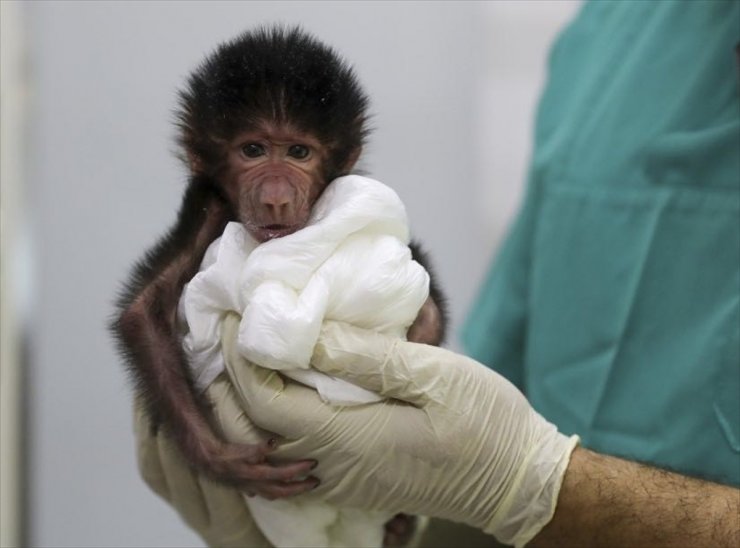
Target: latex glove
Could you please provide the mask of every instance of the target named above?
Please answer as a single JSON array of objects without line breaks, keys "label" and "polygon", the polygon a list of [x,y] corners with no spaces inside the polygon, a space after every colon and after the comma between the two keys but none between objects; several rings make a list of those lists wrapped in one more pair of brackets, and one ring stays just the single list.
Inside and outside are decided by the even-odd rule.
[{"label": "latex glove", "polygon": [[[244,493],[238,489],[220,484],[199,474],[188,465],[176,445],[162,428],[157,434],[152,433],[148,418],[141,405],[135,405],[134,429],[137,442],[137,453],[140,472],[147,485],[165,500],[177,511],[187,524],[199,534],[209,546],[230,547],[272,547],[257,526],[244,499]],[[257,443],[271,438],[275,435],[261,430],[249,420],[241,406],[241,399],[227,376],[222,374],[207,388],[206,395],[211,404],[215,420],[225,438],[234,443]],[[386,525],[386,539],[392,539],[390,545],[399,546],[418,540],[425,526],[423,518],[415,524],[397,516]],[[239,316],[232,314],[227,316],[222,343],[224,347],[234,349],[239,325]],[[313,389],[305,389],[316,395]],[[402,526],[399,531],[399,519]]]},{"label": "latex glove", "polygon": [[[272,456],[285,459],[316,458],[319,463],[315,473],[323,482],[312,494],[337,505],[427,515],[467,523],[497,537],[499,541],[520,546],[532,539],[553,515],[563,477],[578,437],[566,437],[534,411],[520,392],[504,378],[471,359],[440,348],[405,342],[343,324],[327,322],[313,356],[312,365],[328,374],[341,377],[387,397],[405,401],[414,405],[393,400],[342,409],[323,404],[314,390],[282,379],[278,373],[254,367],[232,351],[226,354],[227,369],[245,410],[255,423],[286,438]],[[228,317],[223,325],[224,339],[235,326]]]},{"label": "latex glove", "polygon": [[[149,421],[141,405],[136,405],[134,422],[139,470],[147,485],[170,504],[190,527],[196,531],[209,546],[230,547],[271,547],[251,517],[242,492],[236,489],[225,486],[200,475],[189,466],[170,437],[161,428],[157,434],[152,433]],[[221,422],[228,422],[231,435],[245,442],[255,442],[259,434],[238,409],[231,385],[224,376],[212,383],[207,395],[222,418]]]}]

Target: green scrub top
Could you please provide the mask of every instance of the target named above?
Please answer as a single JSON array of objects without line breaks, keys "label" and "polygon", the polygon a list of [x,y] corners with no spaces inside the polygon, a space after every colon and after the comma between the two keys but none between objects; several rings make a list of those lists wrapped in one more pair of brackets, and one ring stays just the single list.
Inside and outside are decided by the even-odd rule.
[{"label": "green scrub top", "polygon": [[548,82],[539,107],[528,187],[522,209],[484,284],[464,328],[463,342],[469,355],[497,370],[523,389],[536,409],[564,432],[580,434],[585,447],[740,486],[740,104],[738,63],[735,50],[740,38],[740,3],[715,1],[596,1],[586,4],[557,41],[551,53]]}]

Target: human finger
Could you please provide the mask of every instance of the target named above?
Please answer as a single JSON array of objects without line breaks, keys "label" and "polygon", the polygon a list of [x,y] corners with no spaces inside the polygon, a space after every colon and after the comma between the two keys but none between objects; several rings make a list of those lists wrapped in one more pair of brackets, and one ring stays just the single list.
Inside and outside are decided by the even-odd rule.
[{"label": "human finger", "polygon": [[261,547],[269,548],[271,545],[264,537],[251,515],[242,491],[222,484],[200,475],[198,479],[203,499],[207,510],[209,526],[199,531],[209,546],[217,546],[225,548],[234,548],[248,546],[256,548]]},{"label": "human finger", "polygon": [[422,408],[432,400],[444,406],[450,394],[451,386],[449,380],[453,375],[457,386],[470,386],[467,382],[468,378],[479,374],[484,367],[468,358],[437,347],[405,341],[340,322],[327,321],[323,324],[320,338],[314,350],[312,365],[324,373],[341,378],[386,397],[406,401]]},{"label": "human finger", "polygon": [[152,430],[150,422],[143,406],[139,402],[135,402],[134,409],[134,433],[137,447],[136,454],[139,473],[150,488],[165,500],[169,500],[170,494],[160,456],[156,435]]},{"label": "human finger", "polygon": [[[321,401],[316,391],[293,381],[283,379],[278,373],[255,365],[244,359],[237,351],[235,342],[238,330],[238,316],[232,315],[225,318],[222,324],[222,345],[227,376],[225,386],[216,390],[213,395],[223,398],[231,410],[221,416],[220,421],[241,439],[265,439],[272,435],[269,430],[272,425],[278,424],[281,436],[292,439],[304,436],[309,432],[317,430],[333,418],[337,410]],[[240,433],[233,430],[234,422],[241,422],[244,431]],[[243,426],[246,421],[252,422],[250,426]]]},{"label": "human finger", "polygon": [[197,475],[182,455],[171,438],[160,431],[156,437],[158,451],[165,480],[169,495],[167,499],[178,511],[188,524],[196,530],[208,529],[210,521],[208,509],[205,503],[202,491],[197,479]]}]

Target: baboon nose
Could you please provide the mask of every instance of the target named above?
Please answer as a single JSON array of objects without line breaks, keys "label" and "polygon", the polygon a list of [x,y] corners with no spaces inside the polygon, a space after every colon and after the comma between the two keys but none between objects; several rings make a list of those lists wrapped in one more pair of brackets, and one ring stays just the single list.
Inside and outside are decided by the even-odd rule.
[{"label": "baboon nose", "polygon": [[271,191],[266,189],[266,190],[262,195],[261,204],[275,223],[282,223],[289,220],[291,209],[291,201],[290,197],[286,192],[276,191]]}]

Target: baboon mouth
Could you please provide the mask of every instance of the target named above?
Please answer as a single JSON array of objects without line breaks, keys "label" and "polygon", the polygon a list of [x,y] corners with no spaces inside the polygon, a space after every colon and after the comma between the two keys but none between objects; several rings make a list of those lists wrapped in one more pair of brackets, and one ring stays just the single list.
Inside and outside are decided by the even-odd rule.
[{"label": "baboon mouth", "polygon": [[258,241],[263,242],[288,235],[296,231],[299,227],[295,225],[273,224],[258,226],[254,235]]}]

